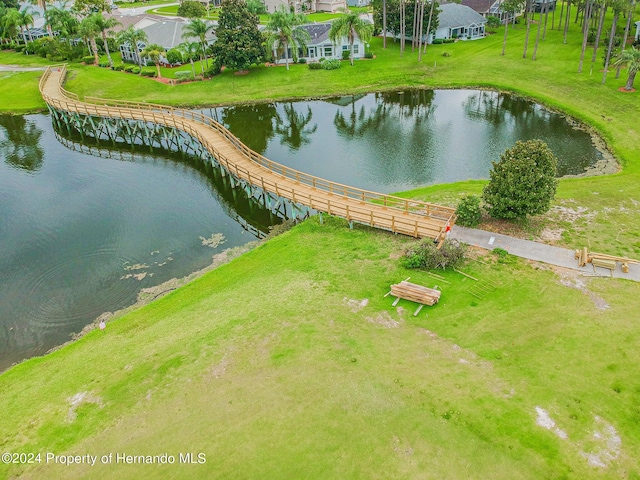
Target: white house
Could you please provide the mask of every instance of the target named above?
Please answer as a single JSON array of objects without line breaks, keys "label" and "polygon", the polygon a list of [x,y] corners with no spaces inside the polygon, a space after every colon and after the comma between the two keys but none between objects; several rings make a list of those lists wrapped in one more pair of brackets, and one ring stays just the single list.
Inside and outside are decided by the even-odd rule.
[{"label": "white house", "polygon": [[447,39],[451,38],[472,39],[477,39],[485,36],[485,25],[488,20],[471,8],[464,5],[454,3],[440,4],[439,23],[435,35],[430,35],[430,43],[435,39]]},{"label": "white house", "polygon": [[636,37],[635,35],[636,41],[640,41],[640,21],[639,21],[635,23],[636,27]]},{"label": "white house", "polygon": [[[331,58],[342,59],[342,52],[350,49],[349,43],[347,37],[343,37],[338,44],[333,44],[329,37],[329,32],[331,28],[331,23],[306,24],[299,27],[307,31],[311,38],[308,43],[306,52],[298,52],[298,58],[303,58],[308,62],[312,62],[317,61],[321,58],[329,59]],[[354,43],[354,58],[364,58],[366,44],[360,38],[356,36]],[[286,62],[284,52],[277,58],[276,63],[283,64]],[[292,56],[291,51],[289,53],[289,61],[291,62]]]}]

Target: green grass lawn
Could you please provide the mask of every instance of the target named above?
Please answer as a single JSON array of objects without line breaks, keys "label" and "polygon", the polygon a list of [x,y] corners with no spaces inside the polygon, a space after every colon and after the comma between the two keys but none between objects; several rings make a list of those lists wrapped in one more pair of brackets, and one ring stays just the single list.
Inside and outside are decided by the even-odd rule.
[{"label": "green grass lawn", "polygon": [[[335,13],[318,12],[305,15],[309,23],[317,22],[327,22],[343,15],[340,13]],[[153,9],[148,12],[149,13],[160,15],[174,16],[178,16],[178,5],[173,5],[171,6],[165,6]],[[210,20],[218,20],[219,14],[219,9],[211,9],[209,13],[203,18]],[[265,25],[269,22],[269,14],[261,14],[259,16],[260,24]],[[367,10],[365,9],[355,9],[358,10]]]},{"label": "green grass lawn", "polygon": [[[0,376],[0,411],[0,430],[5,432],[2,450],[104,455],[119,452],[135,455],[206,453],[204,465],[99,465],[91,468],[44,465],[25,468],[0,465],[0,476],[20,474],[20,478],[416,478],[541,479],[638,478],[640,449],[640,385],[637,374],[640,351],[636,314],[640,284],[618,280],[562,276],[514,258],[498,259],[493,253],[471,262],[462,270],[484,281],[496,282],[497,288],[480,299],[469,294],[473,281],[455,272],[444,273],[447,283],[400,267],[396,256],[412,240],[366,229],[349,230],[344,222],[326,219],[323,226],[313,219],[167,296],[50,355],[18,366]],[[397,310],[384,295],[391,284],[410,276],[413,282],[443,289],[441,302],[413,317],[414,304],[402,300]],[[536,425],[537,407],[545,410],[568,438]],[[607,467],[588,466],[588,454],[598,457]]]}]

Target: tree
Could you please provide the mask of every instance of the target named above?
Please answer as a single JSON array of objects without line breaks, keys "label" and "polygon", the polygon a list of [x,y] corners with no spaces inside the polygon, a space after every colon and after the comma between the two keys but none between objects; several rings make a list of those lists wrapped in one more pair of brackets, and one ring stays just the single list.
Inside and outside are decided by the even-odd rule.
[{"label": "tree", "polygon": [[156,67],[157,73],[157,78],[162,78],[160,70],[160,63],[162,58],[166,53],[165,49],[161,46],[157,44],[150,44],[145,47],[142,52],[142,56],[150,58],[154,63]]},{"label": "tree", "polygon": [[269,16],[269,22],[266,28],[267,33],[266,37],[267,55],[270,55],[275,47],[278,52],[283,51],[285,56],[286,69],[289,70],[289,47],[291,47],[294,61],[296,61],[298,49],[306,50],[307,44],[310,40],[310,34],[305,30],[297,27],[305,23],[307,18],[303,15],[287,11],[285,8],[281,8]]},{"label": "tree", "polygon": [[329,33],[329,37],[333,43],[337,43],[343,36],[348,38],[350,49],[350,62],[353,67],[354,43],[356,35],[365,43],[370,39],[373,32],[373,24],[361,19],[357,13],[345,13],[344,15],[333,21]]},{"label": "tree", "polygon": [[549,210],[552,201],[555,195],[557,184],[557,159],[543,140],[530,140],[525,142],[518,141],[515,146],[505,151],[501,156],[499,162],[493,162],[489,184],[485,186],[482,197],[486,205],[486,209],[492,217],[510,219],[523,218],[529,215],[541,214]]},{"label": "tree", "polygon": [[196,41],[192,42],[184,42],[178,45],[177,48],[181,53],[183,55],[183,59],[186,58],[190,61],[192,69],[193,78],[195,81],[196,77],[194,59],[199,57],[201,61],[201,66],[203,77],[204,75],[204,64],[202,60],[202,53],[201,44]]},{"label": "tree", "polygon": [[515,21],[515,15],[522,7],[524,0],[506,0],[502,2],[499,12],[503,12],[507,13],[507,19],[505,22],[503,40],[502,53],[503,57],[505,55],[509,23],[508,20],[510,15],[512,19],[512,28]]},{"label": "tree", "polygon": [[614,11],[614,16],[610,34],[608,46],[607,51],[605,57],[605,63],[603,73],[602,84],[606,83],[606,79],[615,40],[615,35],[618,21],[620,13],[623,11],[626,5],[624,0],[614,0],[612,3],[612,7]]},{"label": "tree", "polygon": [[19,25],[26,45],[27,41],[26,43],[25,29],[27,33],[30,41],[34,41],[33,40],[29,27],[34,25],[34,16],[36,17],[40,16],[38,12],[34,12],[29,6],[25,6],[19,13],[20,13]]},{"label": "tree", "polygon": [[82,16],[88,16],[93,13],[106,12],[111,12],[111,2],[108,0],[75,0],[72,8],[73,12],[74,12]]},{"label": "tree", "polygon": [[216,34],[217,39],[212,48],[215,58],[216,65],[219,69],[223,66],[233,69],[246,70],[253,64],[260,63],[264,57],[264,51],[262,45],[262,36],[258,29],[259,18],[255,15],[250,13],[244,0],[223,0],[219,16]]},{"label": "tree", "polygon": [[182,38],[195,38],[199,39],[201,46],[201,50],[206,67],[208,67],[208,59],[206,51],[207,47],[207,36],[214,28],[214,24],[208,24],[204,21],[200,19],[192,19],[188,25],[183,30]]},{"label": "tree", "polygon": [[[36,5],[42,9],[42,15],[46,20],[47,18],[47,3],[51,0],[30,0],[31,5]],[[50,36],[52,36],[52,31],[51,27],[48,23],[44,23]]]},{"label": "tree", "polygon": [[52,31],[57,31],[61,37],[66,39],[67,42],[70,46],[70,37],[76,33],[79,22],[71,13],[71,12],[62,8],[55,8],[46,9],[45,14],[46,27]]},{"label": "tree", "polygon": [[105,18],[100,11],[92,15],[93,21],[100,33],[105,51],[108,58],[109,64],[113,68],[113,62],[108,45],[107,39],[107,35],[112,29],[121,24],[114,18]]},{"label": "tree", "polygon": [[122,45],[123,44],[129,44],[135,53],[136,54],[138,66],[142,69],[142,56],[139,47],[139,43],[143,43],[147,41],[147,37],[146,33],[142,30],[136,30],[132,25],[128,29],[121,31],[117,38],[117,42]]},{"label": "tree", "polygon": [[264,3],[260,0],[247,0],[247,7],[250,12],[257,15],[266,14],[268,13],[267,9]]},{"label": "tree", "polygon": [[2,26],[3,36],[8,38],[12,38],[17,37],[19,29],[20,21],[20,12],[15,8],[8,8],[2,18]]},{"label": "tree", "polygon": [[629,91],[633,90],[633,86],[636,74],[640,69],[640,50],[639,50],[632,46],[631,49],[624,49],[614,64],[614,66],[627,67],[628,77],[627,82],[624,88],[625,91]]},{"label": "tree", "polygon": [[91,16],[84,18],[80,23],[78,27],[78,34],[82,36],[86,40],[88,40],[91,48],[92,53],[94,57],[94,65],[97,65],[99,62],[99,58],[98,51],[96,43],[95,38],[100,32],[100,30],[96,24]]},{"label": "tree", "polygon": [[177,12],[178,16],[184,17],[192,19],[204,17],[206,14],[206,10],[204,6],[199,1],[191,0],[183,0],[180,5]]}]

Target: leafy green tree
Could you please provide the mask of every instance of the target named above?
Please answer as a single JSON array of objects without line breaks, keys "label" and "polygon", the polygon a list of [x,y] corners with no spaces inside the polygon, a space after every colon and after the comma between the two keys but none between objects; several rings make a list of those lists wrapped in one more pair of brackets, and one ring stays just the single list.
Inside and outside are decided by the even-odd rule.
[{"label": "leafy green tree", "polygon": [[[52,3],[52,0],[29,0],[29,1],[32,5],[36,5],[42,9],[42,15],[46,20],[47,16],[47,7],[48,3]],[[50,36],[52,36],[52,31],[51,26],[47,23],[45,23],[46,28]]]},{"label": "leafy green tree", "polygon": [[141,53],[143,57],[147,57],[153,61],[156,67],[157,73],[157,78],[162,78],[160,70],[160,64],[162,57],[166,55],[166,51],[163,47],[157,44],[150,44],[145,47]]},{"label": "leafy green tree", "polygon": [[105,52],[108,58],[109,64],[113,68],[113,61],[110,52],[107,40],[107,34],[111,32],[113,28],[121,24],[114,18],[105,18],[101,12],[90,15],[92,19],[100,33],[102,39]]},{"label": "leafy green tree", "polygon": [[482,213],[480,205],[481,199],[475,195],[467,195],[462,198],[457,207],[456,211],[457,219],[456,223],[463,226],[470,227],[474,227],[478,225],[482,218]]},{"label": "leafy green tree", "polygon": [[132,25],[128,29],[121,31],[116,40],[120,45],[128,43],[135,52],[137,57],[138,63],[139,68],[140,66],[140,74],[142,70],[142,56],[138,44],[139,42],[143,43],[147,41],[147,37],[146,33],[142,30],[136,30]]},{"label": "leafy green tree", "polygon": [[529,215],[541,214],[549,210],[552,201],[555,195],[557,184],[557,159],[543,140],[530,140],[525,142],[518,141],[515,146],[505,151],[501,156],[499,162],[493,162],[493,167],[490,173],[490,181],[483,191],[483,198],[487,211],[492,217],[510,219],[523,218]]},{"label": "leafy green tree", "polygon": [[247,70],[252,64],[260,63],[264,59],[263,39],[258,29],[259,20],[256,14],[249,13],[245,0],[224,0],[221,7],[216,33],[217,39],[212,48],[214,54],[217,68],[224,66],[233,69]]},{"label": "leafy green tree", "polygon": [[0,6],[2,6],[6,8],[7,9],[13,8],[18,9],[19,7],[19,2],[16,0],[0,0]]},{"label": "leafy green tree", "polygon": [[640,51],[633,46],[629,49],[624,49],[614,64],[614,66],[619,67],[625,66],[627,68],[628,78],[624,88],[627,92],[632,90],[636,74],[640,69]]},{"label": "leafy green tree", "polygon": [[365,43],[371,38],[373,31],[373,25],[365,20],[361,19],[357,13],[347,13],[333,21],[329,33],[329,37],[335,45],[343,36],[348,38],[350,49],[350,62],[353,67],[354,44],[356,35]]},{"label": "leafy green tree", "polygon": [[307,44],[311,40],[309,33],[305,30],[297,27],[305,23],[307,18],[303,15],[288,11],[283,7],[269,16],[269,21],[266,30],[267,33],[265,43],[266,43],[267,55],[271,55],[274,48],[279,52],[283,51],[285,56],[286,69],[289,70],[289,48],[291,47],[294,61],[296,61],[298,49],[306,50]]},{"label": "leafy green tree", "polygon": [[184,42],[178,45],[177,48],[181,53],[184,59],[188,59],[190,61],[192,69],[193,79],[196,80],[195,66],[194,61],[196,58],[200,58],[201,62],[202,73],[204,77],[204,63],[202,60],[202,48],[200,43],[196,41],[192,42]]},{"label": "leafy green tree", "polygon": [[79,23],[77,19],[72,14],[70,11],[63,8],[54,7],[46,10],[45,15],[45,21],[47,26],[53,31],[59,32],[59,35],[66,40],[67,44],[71,45],[70,37],[76,34]]},{"label": "leafy green tree", "polygon": [[8,8],[5,12],[1,19],[2,33],[3,37],[11,39],[17,37],[19,29],[20,19],[20,14],[18,8]]},{"label": "leafy green tree", "polygon": [[105,12],[109,12],[111,9],[111,2],[108,0],[75,0],[72,9],[72,11],[82,16],[88,16],[93,13]]},{"label": "leafy green tree", "polygon": [[205,66],[208,67],[207,46],[206,36],[214,29],[214,24],[209,24],[200,19],[192,19],[188,25],[184,28],[182,36],[183,39],[192,38],[198,38],[201,45],[201,52],[204,57]]},{"label": "leafy green tree", "polygon": [[194,19],[204,17],[206,14],[206,8],[200,2],[193,0],[184,0],[180,5],[177,12],[178,16],[185,17],[190,19]]},{"label": "leafy green tree", "polygon": [[254,14],[259,15],[268,13],[265,4],[260,0],[247,0],[247,7],[249,11],[250,12]]}]

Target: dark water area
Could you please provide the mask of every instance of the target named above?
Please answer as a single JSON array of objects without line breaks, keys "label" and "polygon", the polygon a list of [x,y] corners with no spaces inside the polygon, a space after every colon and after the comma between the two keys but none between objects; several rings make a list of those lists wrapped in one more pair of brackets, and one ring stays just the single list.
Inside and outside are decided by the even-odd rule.
[{"label": "dark water area", "polygon": [[[54,130],[49,115],[22,116],[0,116],[0,370],[63,343],[104,312],[117,310],[134,303],[141,289],[156,286],[172,278],[185,276],[210,264],[213,256],[226,249],[263,237],[269,226],[282,221],[240,191],[232,188],[226,177],[196,159],[143,146],[117,145]],[[421,90],[402,93],[371,94],[304,102],[291,102],[209,109],[204,111],[228,126],[248,146],[275,161],[330,180],[385,193],[437,183],[487,177],[493,161],[517,140],[540,138],[546,141],[560,159],[560,175],[581,173],[602,158],[586,132],[574,129],[563,117],[525,100],[494,92]]]},{"label": "dark water area", "polygon": [[488,178],[492,161],[498,161],[500,154],[520,140],[539,138],[547,142],[559,160],[558,176],[580,174],[603,157],[594,147],[591,137],[586,131],[576,129],[563,116],[527,100],[498,92],[467,90],[413,90],[415,91],[369,94],[320,100],[236,106],[202,110],[225,125],[248,146],[272,160],[313,175],[349,185],[384,193],[395,192],[433,184]]},{"label": "dark water area", "polygon": [[114,311],[134,303],[140,289],[155,286],[174,277],[183,277],[210,264],[214,255],[227,248],[245,244],[268,231],[268,226],[281,221],[231,188],[217,171],[177,154],[128,146],[124,148],[88,147],[76,138],[57,138],[48,115],[0,116],[0,242],[0,371],[19,360],[41,354],[66,341],[103,312]]}]

